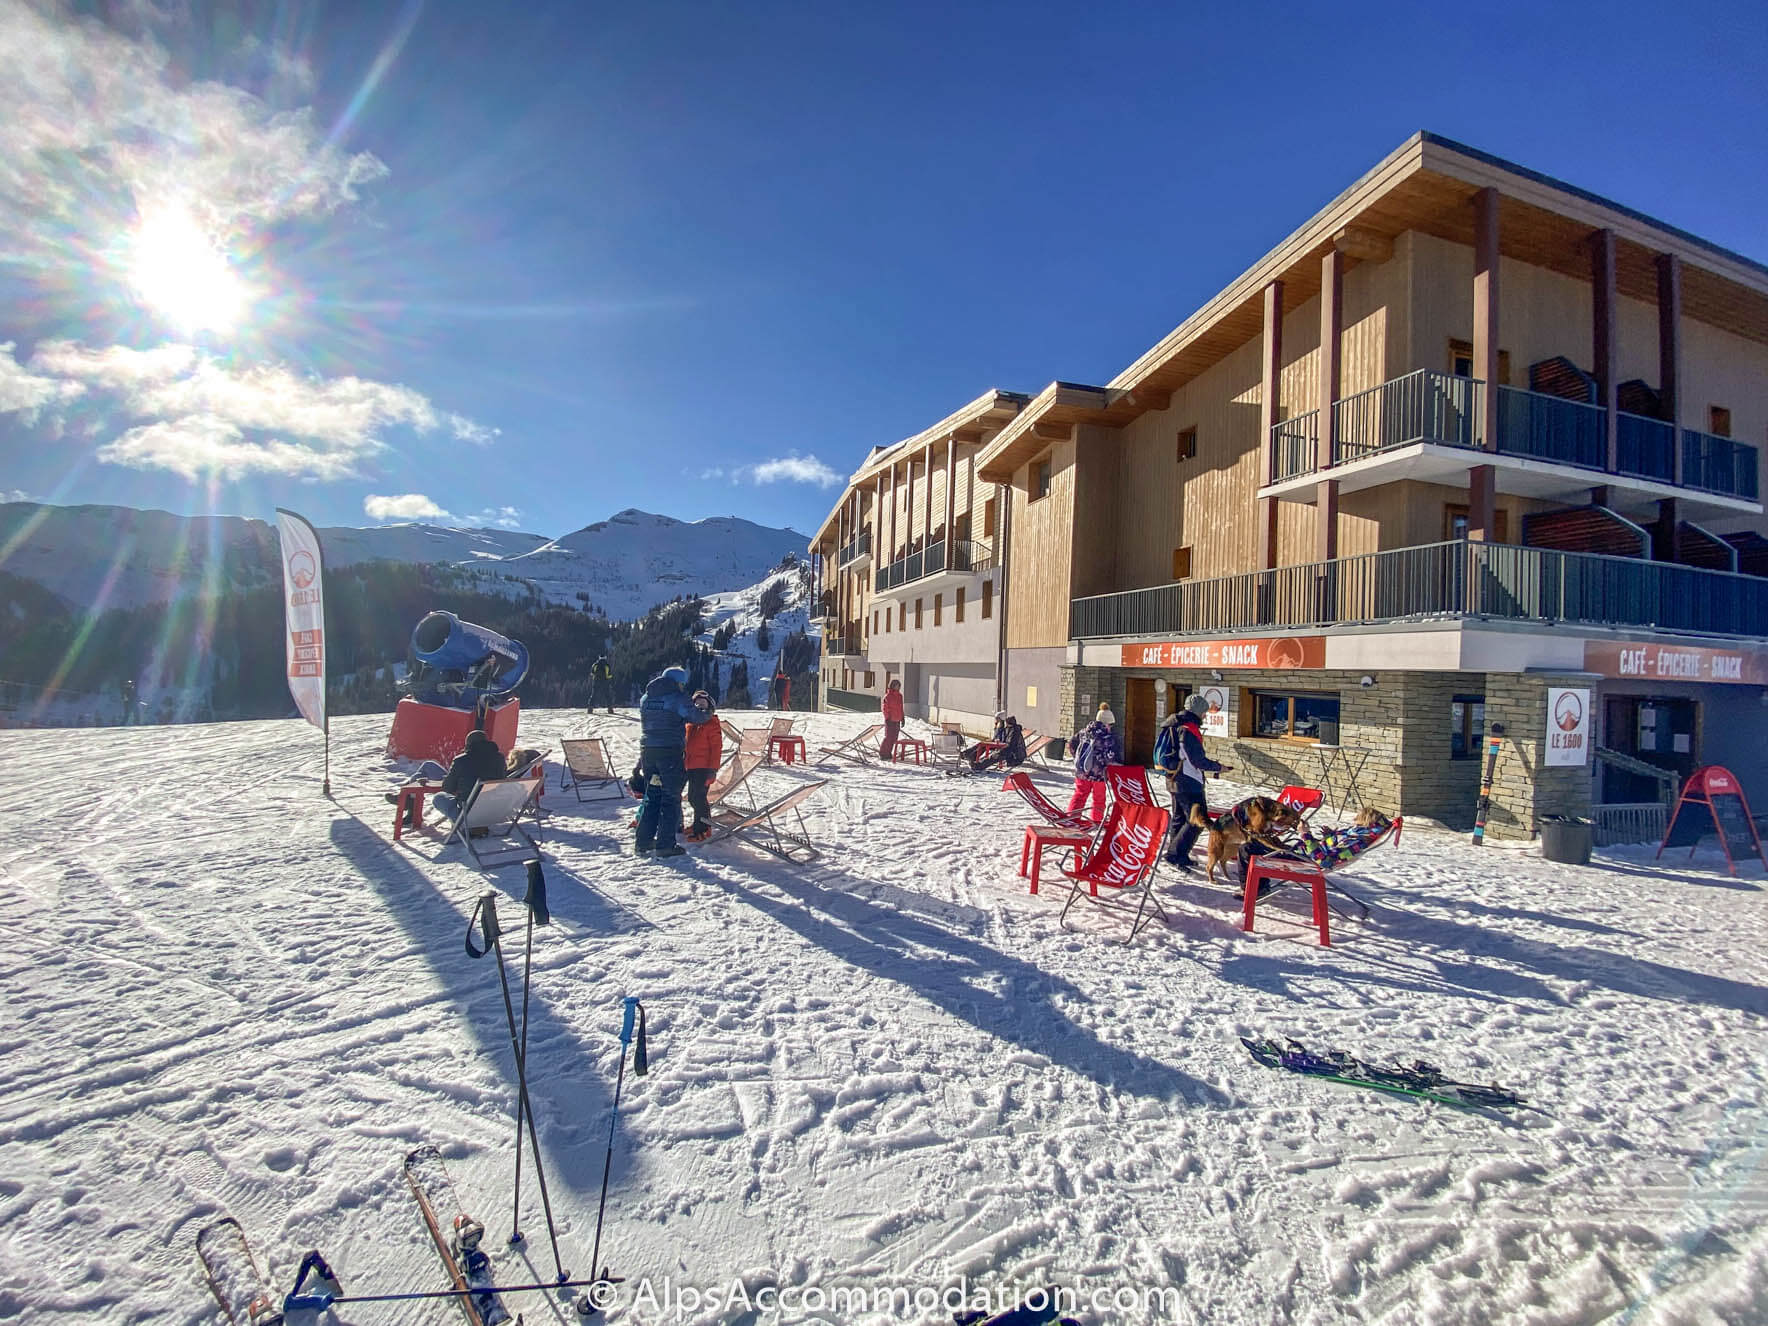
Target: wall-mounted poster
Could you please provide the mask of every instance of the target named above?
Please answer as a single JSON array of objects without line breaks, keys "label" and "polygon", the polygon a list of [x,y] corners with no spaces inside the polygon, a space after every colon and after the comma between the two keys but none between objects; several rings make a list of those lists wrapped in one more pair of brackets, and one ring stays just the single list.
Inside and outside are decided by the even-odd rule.
[{"label": "wall-mounted poster", "polygon": [[1201,721],[1201,729],[1204,736],[1229,737],[1229,722],[1227,690],[1218,684],[1202,687],[1200,692],[1208,702],[1209,710]]},{"label": "wall-mounted poster", "polygon": [[1589,689],[1549,688],[1547,699],[1547,736],[1543,763],[1547,766],[1584,766],[1588,761],[1590,742],[1590,693]]}]

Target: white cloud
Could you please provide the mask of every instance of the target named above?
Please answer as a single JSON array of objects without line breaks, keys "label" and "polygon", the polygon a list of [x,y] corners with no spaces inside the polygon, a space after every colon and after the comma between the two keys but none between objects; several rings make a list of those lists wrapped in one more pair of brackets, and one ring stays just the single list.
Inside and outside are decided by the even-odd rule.
[{"label": "white cloud", "polygon": [[62,7],[0,0],[0,237],[0,254],[36,248],[69,262],[104,244],[140,210],[177,198],[215,230],[233,237],[288,218],[325,215],[358,199],[360,188],[386,175],[386,167],[371,154],[342,152],[316,127],[310,108],[279,112],[243,89],[214,82],[177,80],[167,53],[148,37],[134,37],[67,13]]},{"label": "white cloud", "polygon": [[476,526],[491,525],[507,529],[519,529],[521,510],[508,506],[487,508],[474,515],[455,515],[424,494],[409,493],[398,495],[370,495],[364,499],[364,511],[372,519],[384,522],[403,522],[418,521],[458,526]]},{"label": "white cloud", "polygon": [[782,481],[814,484],[823,487],[830,487],[842,483],[842,476],[813,455],[801,457],[795,455],[765,461],[748,468],[748,473],[754,483],[761,484]]},{"label": "white cloud", "polygon": [[170,343],[146,351],[119,345],[97,349],[66,341],[47,341],[38,344],[29,365],[35,371],[66,378],[83,380],[108,389],[119,390],[139,387],[143,384],[168,380],[189,372],[196,362],[197,352],[192,346]]},{"label": "white cloud", "polygon": [[0,490],[0,503],[19,503],[28,502],[32,500],[29,494],[19,489],[12,489],[8,490]]},{"label": "white cloud", "polygon": [[13,342],[0,343],[0,414],[15,412],[33,414],[47,405],[79,395],[83,389],[79,383],[61,381],[30,372],[15,359]]},{"label": "white cloud", "polygon": [[444,509],[423,494],[410,493],[401,495],[370,495],[363,500],[364,511],[372,519],[379,521],[452,521],[453,517]]},{"label": "white cloud", "polygon": [[98,459],[139,469],[165,469],[193,480],[209,477],[236,479],[250,473],[269,473],[292,477],[335,480],[354,476],[355,455],[274,439],[248,439],[233,422],[210,415],[196,415],[134,428],[98,450]]}]

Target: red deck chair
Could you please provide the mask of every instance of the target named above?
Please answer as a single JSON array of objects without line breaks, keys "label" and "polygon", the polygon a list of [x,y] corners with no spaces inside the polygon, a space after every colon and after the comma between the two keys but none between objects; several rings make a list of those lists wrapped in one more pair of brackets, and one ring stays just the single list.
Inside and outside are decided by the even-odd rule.
[{"label": "red deck chair", "polygon": [[[1126,944],[1132,941],[1143,925],[1154,919],[1146,914],[1150,904],[1164,925],[1168,918],[1151,888],[1169,818],[1168,811],[1155,805],[1118,799],[1090,853],[1063,871],[1073,880],[1070,896],[1059,919],[1066,929],[1066,917],[1075,900],[1083,897],[1108,910],[1128,910],[1130,893],[1140,893]],[[1115,891],[1115,896],[1100,896],[1101,889]]]},{"label": "red deck chair", "polygon": [[1092,820],[1083,814],[1073,814],[1061,809],[1048,799],[1032,781],[1029,773],[1015,772],[1007,775],[1001,790],[1012,790],[1018,792],[1040,818],[1052,826],[1069,829],[1094,830]]},{"label": "red deck chair", "polygon": [[1297,785],[1286,785],[1279,793],[1276,799],[1281,803],[1295,809],[1304,821],[1313,815],[1323,804],[1324,796],[1323,790]]},{"label": "red deck chair", "polygon": [[1128,803],[1142,805],[1152,805],[1156,804],[1147,780],[1146,769],[1136,765],[1113,764],[1107,767],[1107,784],[1114,803]]}]

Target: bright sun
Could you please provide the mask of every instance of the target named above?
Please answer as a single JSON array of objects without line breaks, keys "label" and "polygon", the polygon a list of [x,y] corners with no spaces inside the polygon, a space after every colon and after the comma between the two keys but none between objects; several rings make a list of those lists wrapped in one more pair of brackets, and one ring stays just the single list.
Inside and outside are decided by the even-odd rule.
[{"label": "bright sun", "polygon": [[138,297],[150,308],[185,332],[208,331],[227,332],[236,326],[246,310],[250,293],[225,256],[186,211],[173,209],[143,215],[133,237],[129,269],[130,281]]}]

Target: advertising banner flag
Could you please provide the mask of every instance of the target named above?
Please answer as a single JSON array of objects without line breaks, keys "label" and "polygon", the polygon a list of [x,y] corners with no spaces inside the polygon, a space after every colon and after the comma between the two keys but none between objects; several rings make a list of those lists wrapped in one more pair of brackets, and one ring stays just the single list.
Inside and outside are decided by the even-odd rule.
[{"label": "advertising banner flag", "polygon": [[287,681],[293,698],[301,714],[316,727],[327,730],[325,618],[323,599],[323,566],[318,536],[309,522],[300,515],[278,507],[285,599]]}]

